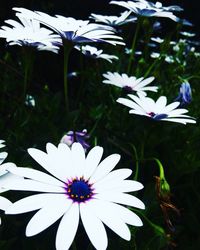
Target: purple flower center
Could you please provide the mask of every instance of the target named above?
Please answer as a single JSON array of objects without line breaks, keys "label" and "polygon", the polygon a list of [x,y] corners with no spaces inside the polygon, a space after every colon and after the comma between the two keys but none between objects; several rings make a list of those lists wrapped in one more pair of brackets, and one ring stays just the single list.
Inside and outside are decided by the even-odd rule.
[{"label": "purple flower center", "polygon": [[83,202],[89,199],[94,195],[93,190],[90,184],[82,178],[78,179],[77,177],[76,179],[74,179],[68,183],[66,188],[67,194],[73,201],[79,202]]},{"label": "purple flower center", "polygon": [[161,120],[166,118],[169,116],[166,114],[155,114],[154,112],[151,112],[147,113],[152,119],[157,120]]}]

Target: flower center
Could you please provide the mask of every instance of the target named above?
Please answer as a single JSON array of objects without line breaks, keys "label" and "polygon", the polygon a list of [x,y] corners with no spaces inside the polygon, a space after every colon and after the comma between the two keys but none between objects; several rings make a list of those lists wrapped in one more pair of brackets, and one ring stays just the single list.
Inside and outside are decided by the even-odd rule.
[{"label": "flower center", "polygon": [[77,177],[76,179],[74,179],[68,183],[66,188],[67,194],[73,201],[82,202],[83,202],[89,199],[94,195],[93,190],[90,184],[82,178],[78,179]]},{"label": "flower center", "polygon": [[147,113],[150,117],[156,120],[161,120],[166,118],[169,116],[166,114],[155,114],[154,112],[151,112]]}]

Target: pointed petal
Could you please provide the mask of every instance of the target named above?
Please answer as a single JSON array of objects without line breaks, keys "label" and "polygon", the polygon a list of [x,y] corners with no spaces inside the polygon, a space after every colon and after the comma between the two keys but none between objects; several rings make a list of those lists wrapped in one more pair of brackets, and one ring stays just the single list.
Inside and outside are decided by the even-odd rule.
[{"label": "pointed petal", "polygon": [[122,219],[120,214],[116,213],[119,211],[113,210],[113,207],[111,207],[109,202],[106,202],[94,199],[87,204],[90,208],[101,221],[105,224],[112,230],[121,237],[126,240],[130,240],[131,236],[129,229],[125,223]]},{"label": "pointed petal", "polygon": [[99,249],[104,250],[107,248],[108,242],[106,231],[104,226],[100,219],[95,215],[93,209],[86,203],[81,203],[80,206],[80,212],[82,221],[87,234],[91,242],[96,249]]},{"label": "pointed petal", "polygon": [[[73,202],[65,197],[67,196],[61,195],[54,195],[53,198],[49,204],[43,208],[40,209],[32,218],[29,222],[26,228],[26,236],[30,237],[31,236],[35,235],[41,232],[50,226],[54,223],[61,217],[62,217],[64,213],[68,210],[72,203]],[[56,208],[55,206],[56,203]]]},{"label": "pointed petal", "polygon": [[79,206],[77,203],[73,203],[69,209],[62,218],[57,231],[56,238],[56,249],[59,250],[65,250],[69,249],[75,237],[75,233],[76,234],[79,222]]},{"label": "pointed petal", "polygon": [[90,182],[95,182],[105,177],[116,165],[119,161],[120,159],[120,155],[116,154],[113,154],[111,155],[106,158],[99,164],[94,173],[91,177],[90,180]]},{"label": "pointed petal", "polygon": [[87,179],[91,176],[97,167],[102,157],[103,153],[103,148],[98,146],[97,146],[93,148],[89,151],[89,152],[86,159],[85,164],[85,169],[83,173],[84,178]]},{"label": "pointed petal", "polygon": [[143,202],[134,196],[130,195],[131,194],[122,193],[118,193],[111,191],[105,191],[107,192],[102,192],[98,194],[95,195],[95,198],[98,199],[113,202],[126,205],[129,206],[131,206],[142,209],[145,209],[145,206]]}]

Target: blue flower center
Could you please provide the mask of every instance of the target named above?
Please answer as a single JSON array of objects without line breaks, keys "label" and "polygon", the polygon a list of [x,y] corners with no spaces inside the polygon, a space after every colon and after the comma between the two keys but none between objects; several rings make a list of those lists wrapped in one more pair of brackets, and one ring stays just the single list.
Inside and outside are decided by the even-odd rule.
[{"label": "blue flower center", "polygon": [[90,184],[82,178],[78,179],[73,179],[73,181],[69,182],[66,189],[68,195],[73,201],[82,202],[83,202],[91,198],[93,194],[93,189],[91,188],[91,184]]},{"label": "blue flower center", "polygon": [[147,113],[151,118],[157,120],[161,120],[166,118],[169,116],[166,114],[156,114],[153,112],[149,112],[151,113]]}]

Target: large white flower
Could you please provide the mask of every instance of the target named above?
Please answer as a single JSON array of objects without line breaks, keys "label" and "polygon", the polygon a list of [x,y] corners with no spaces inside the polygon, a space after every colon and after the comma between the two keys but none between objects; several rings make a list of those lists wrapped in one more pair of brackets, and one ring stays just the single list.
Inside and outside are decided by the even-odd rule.
[{"label": "large white flower", "polygon": [[120,75],[120,74],[116,72],[112,73],[113,72],[108,72],[102,75],[107,79],[102,81],[104,82],[103,83],[114,85],[118,87],[123,88],[128,91],[134,91],[139,92],[145,95],[146,95],[146,92],[144,91],[150,91],[157,92],[158,87],[154,86],[146,86],[149,84],[156,78],[152,77],[149,77],[145,79],[143,77],[139,78],[138,79],[134,76],[129,77],[128,75],[124,73]]},{"label": "large white flower", "polygon": [[95,20],[95,22],[104,23],[111,26],[115,27],[120,26],[127,23],[131,22],[135,22],[137,19],[137,17],[129,17],[131,12],[132,11],[126,11],[122,13],[121,14],[118,18],[118,16],[110,16],[95,14],[91,14],[90,17],[91,18]]},{"label": "large white flower", "polygon": [[27,9],[23,8],[12,8],[17,11],[16,16],[21,15],[31,19],[35,19],[39,21],[53,30],[60,35],[63,40],[66,40],[76,44],[77,43],[100,42],[106,42],[114,45],[119,44],[124,45],[121,37],[115,35],[115,29],[109,26],[92,23],[89,23],[89,21],[77,20],[71,17],[66,17],[59,15],[51,16],[45,13],[37,11],[31,11]]},{"label": "large white flower", "polygon": [[138,226],[142,226],[142,222],[138,216],[127,208],[118,204],[122,204],[139,208],[144,209],[144,205],[138,198],[126,193],[142,189],[143,185],[137,181],[125,180],[133,172],[129,169],[120,169],[112,171],[120,159],[119,154],[113,154],[106,158],[100,163],[104,148],[97,146],[91,149],[85,158],[84,148],[78,143],[73,143],[71,150],[65,143],[60,143],[57,147],[50,143],[47,143],[47,153],[41,151],[37,149],[32,148],[28,150],[29,154],[44,168],[48,171],[51,175],[36,170],[25,168],[10,168],[8,171],[27,178],[12,185],[8,185],[10,189],[17,190],[36,191],[41,193],[27,197],[16,202],[7,209],[6,214],[18,214],[35,210],[39,210],[31,219],[26,228],[26,236],[32,236],[41,232],[50,226],[60,218],[62,218],[58,227],[56,238],[56,250],[68,250],[74,239],[80,218],[90,240],[96,249],[103,250],[107,248],[108,241],[105,229],[104,224],[113,230],[118,235],[126,240],[130,240],[131,234],[127,224]]},{"label": "large white flower", "polygon": [[172,11],[180,11],[183,9],[178,6],[170,6],[166,7],[162,6],[162,3],[158,2],[154,3],[149,1],[141,0],[136,0],[134,1],[112,1],[109,3],[114,4],[115,4],[126,8],[134,13],[139,16],[154,17],[164,17],[172,19],[174,21],[178,22],[180,19],[173,14]]},{"label": "large white flower", "polygon": [[56,47],[57,49],[59,48],[55,46],[55,44],[59,44],[61,41],[60,37],[52,32],[52,31],[43,27],[40,27],[40,23],[36,20],[32,20],[23,16],[19,14],[18,17],[20,21],[20,22],[15,21],[10,19],[5,21],[9,26],[2,26],[0,30],[0,36],[1,38],[5,38],[9,45],[31,46],[41,49],[54,51]]},{"label": "large white flower", "polygon": [[128,95],[131,99],[132,100],[125,98],[119,98],[118,97],[117,102],[122,104],[132,109],[128,112],[131,114],[135,114],[139,115],[146,116],[155,120],[167,121],[180,123],[184,124],[189,123],[196,123],[196,121],[191,117],[187,115],[184,114],[188,112],[188,110],[187,109],[177,108],[180,104],[180,102],[174,102],[170,104],[167,105],[167,98],[164,96],[160,96],[156,102],[152,99],[143,95],[139,95],[139,97],[138,97],[134,95],[130,94]]},{"label": "large white flower", "polygon": [[93,46],[87,45],[85,46],[75,46],[76,49],[80,51],[85,55],[89,57],[95,58],[98,59],[102,59],[106,60],[111,63],[112,63],[112,60],[116,60],[120,59],[118,57],[114,55],[105,54],[104,55],[103,50],[99,50],[95,47]]}]

